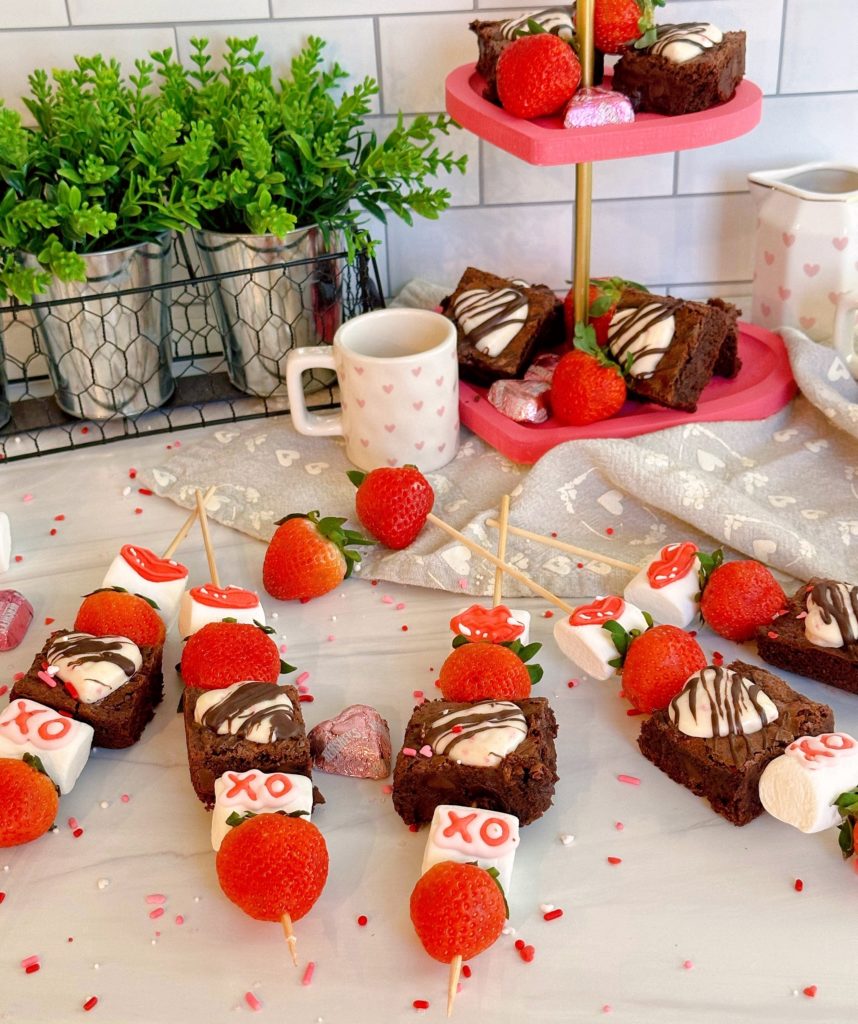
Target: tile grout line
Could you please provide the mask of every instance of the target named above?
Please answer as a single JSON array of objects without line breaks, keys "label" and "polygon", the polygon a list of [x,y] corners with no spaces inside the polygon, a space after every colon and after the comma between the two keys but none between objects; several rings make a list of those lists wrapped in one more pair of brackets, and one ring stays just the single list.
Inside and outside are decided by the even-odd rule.
[{"label": "tile grout line", "polygon": [[70,0],[65,0],[65,6],[67,17],[67,22],[68,26],[72,26],[72,19],[70,7]]},{"label": "tile grout line", "polygon": [[379,114],[385,114],[384,91],[382,53],[380,25],[380,19],[378,15],[372,16],[376,79],[378,86],[378,98]]},{"label": "tile grout line", "polygon": [[789,0],[783,0],[780,37],[780,43],[778,61],[778,71],[776,85],[776,93],[780,94],[782,81],[785,46],[786,28],[788,13]]}]

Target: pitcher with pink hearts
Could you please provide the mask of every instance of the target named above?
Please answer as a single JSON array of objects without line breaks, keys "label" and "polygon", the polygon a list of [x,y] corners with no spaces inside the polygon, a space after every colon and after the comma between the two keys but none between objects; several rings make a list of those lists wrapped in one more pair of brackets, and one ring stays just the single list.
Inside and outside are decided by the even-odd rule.
[{"label": "pitcher with pink hearts", "polygon": [[749,173],[749,183],[758,207],[752,321],[770,330],[787,325],[804,330],[813,340],[831,342],[836,310],[842,296],[858,286],[858,167],[842,164],[817,162],[786,169]]}]

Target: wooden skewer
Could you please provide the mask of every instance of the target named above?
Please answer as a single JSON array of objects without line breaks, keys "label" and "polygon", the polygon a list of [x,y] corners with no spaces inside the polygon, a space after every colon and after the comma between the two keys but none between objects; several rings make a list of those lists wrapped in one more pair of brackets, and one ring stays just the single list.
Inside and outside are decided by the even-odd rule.
[{"label": "wooden skewer", "polygon": [[539,584],[532,580],[518,569],[504,562],[491,552],[476,543],[436,516],[431,512],[426,519],[469,549],[517,580],[537,594],[569,614],[573,613],[575,609],[570,605]]},{"label": "wooden skewer", "polygon": [[[501,561],[505,561],[510,500],[509,495],[505,494],[502,498],[500,509],[499,532],[497,548],[497,556]],[[496,606],[502,603],[503,571],[500,567],[496,567],[493,596],[493,605]]]},{"label": "wooden skewer", "polygon": [[450,964],[450,971],[448,989],[447,1009],[446,1014],[449,1019],[452,1015],[453,1007],[458,988],[459,981],[462,965],[462,955],[455,955]]},{"label": "wooden skewer", "polygon": [[[553,547],[566,552],[586,557],[630,572],[634,574],[640,571],[640,566],[629,563],[583,548],[573,545],[555,538],[545,536],[514,526],[506,526],[509,533]],[[490,527],[499,528],[500,524],[498,520],[488,519],[485,524]]]},{"label": "wooden skewer", "polygon": [[[198,510],[195,508],[187,518],[165,551],[162,557],[167,560],[172,557],[178,548],[187,536],[198,516]],[[203,497],[206,502],[215,492],[217,486],[211,486]]]},{"label": "wooden skewer", "polygon": [[289,913],[284,913],[281,918],[281,924],[285,938],[289,946],[291,956],[294,966],[298,967],[298,961],[296,948],[297,946],[297,938],[294,933],[292,921],[291,917]]},{"label": "wooden skewer", "polygon": [[207,518],[205,510],[204,498],[200,490],[196,489],[196,498],[197,506],[206,554],[212,583],[216,588],[220,589],[220,584],[215,560],[214,553],[209,534]]}]

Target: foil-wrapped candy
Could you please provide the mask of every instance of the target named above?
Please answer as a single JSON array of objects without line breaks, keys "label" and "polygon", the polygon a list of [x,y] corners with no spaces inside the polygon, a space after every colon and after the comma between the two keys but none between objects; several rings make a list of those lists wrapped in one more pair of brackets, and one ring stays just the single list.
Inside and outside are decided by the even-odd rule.
[{"label": "foil-wrapped candy", "polygon": [[567,128],[576,128],[599,127],[607,125],[631,123],[635,120],[633,107],[628,97],[620,93],[597,86],[581,88],[571,97],[563,111],[563,125]]},{"label": "foil-wrapped candy", "polygon": [[543,353],[535,358],[533,362],[524,373],[524,381],[540,381],[547,384],[551,384],[555,370],[561,358],[560,354],[554,353]]},{"label": "foil-wrapped candy", "polygon": [[358,778],[383,779],[391,774],[391,742],[388,724],[375,709],[367,705],[355,704],[346,708],[333,718],[320,722],[310,730],[308,736],[314,768],[327,773]]},{"label": "foil-wrapped candy", "polygon": [[538,424],[546,421],[549,415],[548,400],[550,384],[535,380],[498,380],[491,385],[487,397],[489,402],[503,414],[516,422]]},{"label": "foil-wrapped candy", "polygon": [[16,648],[22,641],[33,619],[33,607],[27,599],[16,590],[0,590],[0,651],[7,651]]}]

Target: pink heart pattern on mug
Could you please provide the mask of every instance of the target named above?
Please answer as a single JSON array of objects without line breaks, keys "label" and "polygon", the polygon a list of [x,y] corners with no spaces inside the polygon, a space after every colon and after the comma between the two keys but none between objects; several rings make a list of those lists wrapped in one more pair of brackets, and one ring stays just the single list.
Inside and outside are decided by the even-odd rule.
[{"label": "pink heart pattern on mug", "polygon": [[368,447],[370,443],[368,439],[360,438],[360,442],[363,447]]},{"label": "pink heart pattern on mug", "polygon": [[422,371],[422,367],[416,367],[411,369],[411,372],[414,377],[419,377]]},{"label": "pink heart pattern on mug", "polygon": [[386,432],[390,433],[394,432],[396,428],[396,424],[384,424],[384,428]]},{"label": "pink heart pattern on mug", "polygon": [[442,386],[444,381],[444,377],[443,374],[440,378],[436,378],[435,383],[438,387]]},{"label": "pink heart pattern on mug", "polygon": [[366,403],[366,399],[357,399],[357,403],[360,408],[364,407]]},{"label": "pink heart pattern on mug", "polygon": [[769,317],[771,314],[771,306],[765,303],[761,303],[761,309],[764,317]]},{"label": "pink heart pattern on mug", "polygon": [[436,413],[439,417],[443,416],[446,410],[446,406],[442,406],[437,409],[436,408]]},{"label": "pink heart pattern on mug", "polygon": [[779,286],[778,293],[782,301],[788,300],[792,294],[791,289]]},{"label": "pink heart pattern on mug", "polygon": [[765,250],[764,254],[764,258],[767,265],[772,265],[774,261],[775,257],[774,253]]},{"label": "pink heart pattern on mug", "polygon": [[382,385],[382,389],[386,394],[390,394],[394,389],[394,385],[390,384]]},{"label": "pink heart pattern on mug", "polygon": [[800,324],[806,331],[813,327],[816,322],[816,317],[809,317],[801,316],[800,319]]},{"label": "pink heart pattern on mug", "polygon": [[424,404],[422,400],[411,403],[413,408],[417,411],[421,410]]},{"label": "pink heart pattern on mug", "polygon": [[819,264],[807,263],[803,265],[803,270],[806,276],[811,277],[816,276],[819,272],[821,268]]},{"label": "pink heart pattern on mug", "polygon": [[418,441],[420,442],[415,442],[414,447],[418,450],[422,450],[426,442],[422,441]]},{"label": "pink heart pattern on mug", "polygon": [[363,375],[365,367],[356,366],[354,369],[355,369],[355,373],[359,375]]},{"label": "pink heart pattern on mug", "polygon": [[784,232],[782,235],[782,240],[785,247],[791,247],[794,243],[796,239],[795,234]]},{"label": "pink heart pattern on mug", "polygon": [[832,243],[835,248],[839,251],[844,251],[849,242],[848,235],[843,237],[838,237],[832,238]]}]

